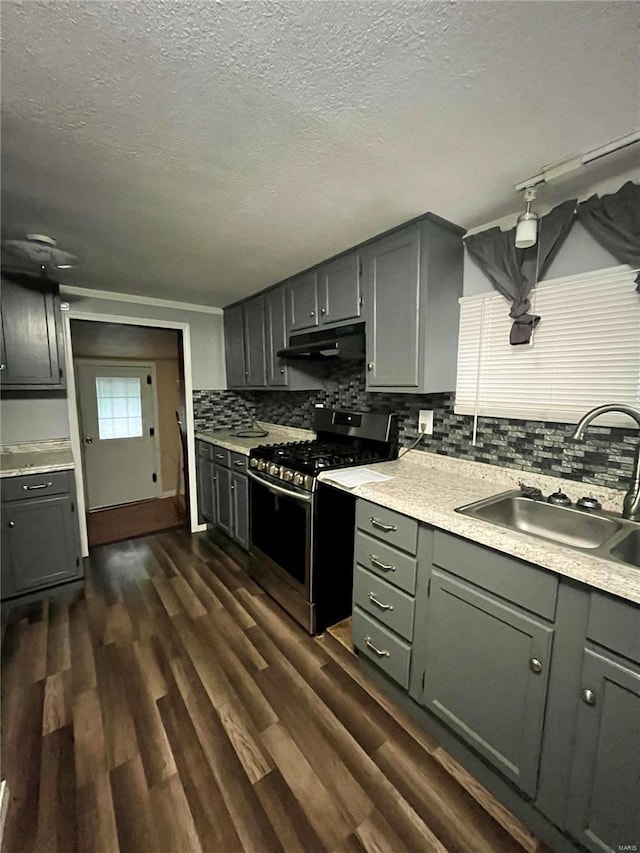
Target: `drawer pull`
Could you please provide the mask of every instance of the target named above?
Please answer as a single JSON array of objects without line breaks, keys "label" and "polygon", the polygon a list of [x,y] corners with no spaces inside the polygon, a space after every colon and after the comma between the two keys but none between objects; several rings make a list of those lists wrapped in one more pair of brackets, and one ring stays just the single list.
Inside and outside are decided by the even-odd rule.
[{"label": "drawer pull", "polygon": [[370,522],[372,526],[376,528],[385,532],[393,532],[397,531],[397,527],[393,525],[389,525],[385,524],[374,517],[370,517]]},{"label": "drawer pull", "polygon": [[381,609],[385,611],[394,609],[394,606],[390,604],[385,604],[378,600],[373,592],[369,592],[368,595],[370,601]]},{"label": "drawer pull", "polygon": [[372,650],[380,657],[389,657],[390,653],[386,650],[379,650],[372,642],[369,636],[365,637],[365,642],[366,646]]},{"label": "drawer pull", "polygon": [[23,490],[38,490],[47,488],[52,486],[51,482],[47,483],[32,485],[23,485]]},{"label": "drawer pull", "polygon": [[223,459],[225,458],[225,454],[217,453],[216,456],[217,459]]},{"label": "drawer pull", "polygon": [[245,463],[242,461],[234,460],[233,464],[236,466],[241,467],[245,467]]},{"label": "drawer pull", "polygon": [[381,562],[375,555],[369,553],[369,558],[372,565],[377,568],[383,571],[396,571],[396,567],[390,564],[386,564]]}]

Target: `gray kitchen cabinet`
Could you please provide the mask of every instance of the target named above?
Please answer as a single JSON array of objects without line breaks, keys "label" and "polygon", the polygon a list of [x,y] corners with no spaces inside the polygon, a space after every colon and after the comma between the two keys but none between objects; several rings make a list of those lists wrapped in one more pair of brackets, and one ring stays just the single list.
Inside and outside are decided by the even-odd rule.
[{"label": "gray kitchen cabinet", "polygon": [[541,747],[553,631],[553,627],[507,603],[435,567],[431,575],[427,621],[427,652],[422,703],[530,797],[535,795]]},{"label": "gray kitchen cabinet", "polygon": [[232,471],[230,481],[230,486],[232,498],[232,538],[236,540],[243,548],[248,549],[249,545],[249,500],[248,479],[246,475],[235,471]]},{"label": "gray kitchen cabinet", "polygon": [[253,388],[266,387],[267,383],[267,362],[265,324],[265,303],[263,295],[249,300],[243,304],[244,316],[245,366],[246,385]]},{"label": "gray kitchen cabinet", "polygon": [[578,841],[594,853],[635,849],[640,841],[640,668],[590,648],[584,648],[581,676],[581,698],[574,727],[574,745],[568,799],[567,828]]},{"label": "gray kitchen cabinet", "polygon": [[318,294],[318,277],[316,271],[310,271],[288,282],[285,286],[287,297],[289,317],[289,331],[293,332],[313,328],[319,325]]},{"label": "gray kitchen cabinet", "polygon": [[26,390],[65,389],[62,327],[57,284],[48,279],[31,275],[2,273],[0,357],[2,389],[7,391]]},{"label": "gray kitchen cabinet", "polygon": [[284,286],[266,293],[265,298],[267,365],[267,383],[272,387],[286,386],[288,379],[288,368],[287,361],[278,357],[277,352],[287,346],[286,315],[286,298]]},{"label": "gray kitchen cabinet", "polygon": [[217,463],[214,467],[214,488],[216,512],[215,522],[228,536],[232,536],[232,509],[231,486],[231,473],[229,469]]},{"label": "gray kitchen cabinet", "polygon": [[341,257],[320,267],[317,272],[318,292],[318,301],[321,324],[332,324],[359,318],[361,314],[360,269],[360,263],[359,254],[355,252]]},{"label": "gray kitchen cabinet", "polygon": [[214,523],[214,480],[213,449],[212,445],[202,440],[196,440],[196,466],[197,496],[199,523]]},{"label": "gray kitchen cabinet", "polygon": [[463,256],[462,229],[428,214],[420,221],[369,244],[362,249],[364,314],[366,323],[367,357],[367,391],[426,393],[452,391],[455,387],[458,322],[458,300],[462,293],[462,274]]},{"label": "gray kitchen cabinet", "polygon": [[227,384],[229,388],[244,388],[247,383],[245,349],[244,309],[241,303],[224,310],[224,325]]},{"label": "gray kitchen cabinet", "polygon": [[[2,525],[2,600],[16,598],[72,581],[81,580],[83,576],[73,478],[71,472],[60,472],[56,474],[33,475],[11,479],[9,486],[3,482]],[[49,488],[54,494],[43,494]],[[19,494],[16,489],[24,490]]]},{"label": "gray kitchen cabinet", "polygon": [[286,290],[280,287],[225,310],[225,345],[227,372],[227,384],[230,389],[251,389],[314,390],[321,387],[322,379],[316,368],[300,364],[293,365],[277,357],[277,352],[287,345]]}]

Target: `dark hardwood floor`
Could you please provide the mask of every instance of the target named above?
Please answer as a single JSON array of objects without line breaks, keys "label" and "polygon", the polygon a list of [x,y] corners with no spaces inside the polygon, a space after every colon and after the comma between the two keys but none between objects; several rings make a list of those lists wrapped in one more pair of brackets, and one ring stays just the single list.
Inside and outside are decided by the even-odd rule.
[{"label": "dark hardwood floor", "polygon": [[93,547],[158,532],[177,527],[185,526],[186,520],[182,497],[169,497],[165,498],[152,499],[94,511],[87,513],[87,528],[89,547]]},{"label": "dark hardwood floor", "polygon": [[310,638],[261,592],[241,568],[207,539],[175,531],[93,549],[85,594],[40,604],[12,615],[3,642],[3,773],[10,787],[10,802],[4,835],[3,853],[130,853],[208,851],[391,853],[446,850],[486,853],[543,849],[533,837],[434,743],[381,696],[359,669],[358,660],[329,636]]}]

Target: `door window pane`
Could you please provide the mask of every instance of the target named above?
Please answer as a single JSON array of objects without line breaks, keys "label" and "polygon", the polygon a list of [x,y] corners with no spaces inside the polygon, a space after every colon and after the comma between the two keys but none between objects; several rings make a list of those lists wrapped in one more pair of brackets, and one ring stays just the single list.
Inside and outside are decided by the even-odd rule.
[{"label": "door window pane", "polygon": [[139,377],[96,377],[96,386],[99,439],[110,439],[140,437],[143,435],[142,423],[141,384]]}]

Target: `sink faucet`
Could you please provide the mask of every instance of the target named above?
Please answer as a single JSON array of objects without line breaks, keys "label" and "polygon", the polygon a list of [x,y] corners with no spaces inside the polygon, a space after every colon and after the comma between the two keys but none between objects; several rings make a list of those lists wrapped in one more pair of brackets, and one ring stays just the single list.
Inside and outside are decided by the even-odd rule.
[{"label": "sink faucet", "polygon": [[[640,442],[635,452],[631,482],[628,490],[624,497],[622,514],[623,518],[635,521],[640,521]],[[582,439],[587,426],[595,419],[603,414],[613,412],[623,413],[634,419],[640,429],[640,410],[625,404],[604,404],[589,411],[579,420],[573,435],[573,439]]]}]

